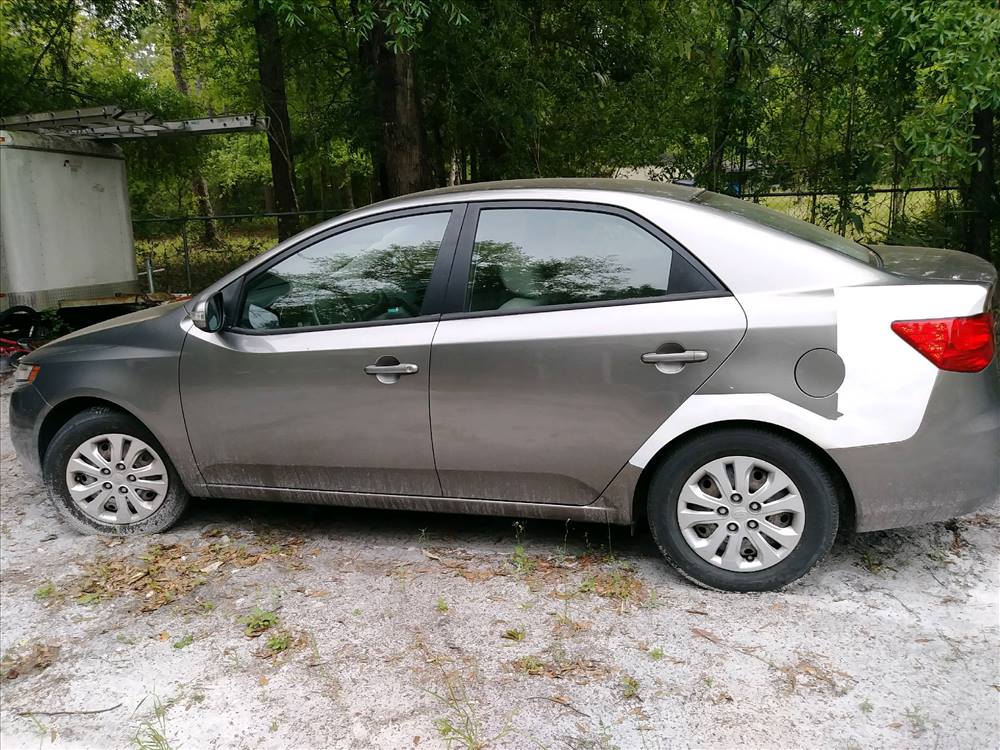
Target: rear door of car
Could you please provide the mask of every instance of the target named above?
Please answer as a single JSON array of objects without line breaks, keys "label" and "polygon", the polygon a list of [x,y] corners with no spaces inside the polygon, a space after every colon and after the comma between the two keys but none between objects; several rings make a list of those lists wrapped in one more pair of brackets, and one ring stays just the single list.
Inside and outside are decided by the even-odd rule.
[{"label": "rear door of car", "polygon": [[469,204],[449,281],[446,306],[432,345],[430,403],[435,458],[444,496],[581,505],[593,502],[643,442],[727,357],[745,333],[746,319],[738,302],[692,255],[655,226],[627,210],[594,204],[535,201]]}]

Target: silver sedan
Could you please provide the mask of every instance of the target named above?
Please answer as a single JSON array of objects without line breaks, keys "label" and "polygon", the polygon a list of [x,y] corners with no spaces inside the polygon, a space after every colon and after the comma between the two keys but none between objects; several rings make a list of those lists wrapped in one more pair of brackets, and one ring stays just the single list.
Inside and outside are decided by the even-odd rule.
[{"label": "silver sedan", "polygon": [[431,191],[367,207],[305,231],[222,278],[192,300],[125,316],[64,337],[30,354],[18,369],[10,413],[13,440],[23,465],[42,478],[64,520],[79,531],[118,534],[159,532],[177,521],[191,495],[628,524],[647,523],[667,559],[685,576],[706,587],[743,591],[775,589],[803,575],[828,551],[839,528],[874,530],[946,518],[973,510],[1000,491],[1000,381],[992,309],[998,298],[996,270],[972,256],[941,250],[864,246],[751,203],[680,185],[610,180],[536,180]]}]

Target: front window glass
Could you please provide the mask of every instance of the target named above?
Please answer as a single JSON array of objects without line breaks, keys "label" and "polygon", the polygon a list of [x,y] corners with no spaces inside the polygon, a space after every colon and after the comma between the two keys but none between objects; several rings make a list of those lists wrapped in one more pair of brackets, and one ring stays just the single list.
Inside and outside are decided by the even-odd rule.
[{"label": "front window glass", "polygon": [[282,329],[408,318],[419,315],[438,251],[450,217],[450,211],[391,219],[345,231],[311,245],[283,260],[249,282],[241,315],[241,327],[254,329]]},{"label": "front window glass", "polygon": [[479,215],[465,309],[472,311],[513,311],[532,307],[660,297],[669,293],[704,291],[713,286],[682,257],[673,253],[669,247],[632,221],[617,215],[583,210],[528,208],[482,209]]}]

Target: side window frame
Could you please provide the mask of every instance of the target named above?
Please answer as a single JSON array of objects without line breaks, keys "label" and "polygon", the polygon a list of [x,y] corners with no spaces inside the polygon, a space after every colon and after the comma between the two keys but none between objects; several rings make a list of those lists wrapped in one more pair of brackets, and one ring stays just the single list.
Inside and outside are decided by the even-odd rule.
[{"label": "side window frame", "polygon": [[[374,214],[321,231],[284,250],[253,269],[231,285],[236,293],[232,295],[234,302],[227,312],[233,323],[226,328],[236,333],[247,335],[279,335],[292,333],[357,328],[384,325],[398,325],[437,319],[444,310],[447,286],[467,208],[467,203],[443,203]],[[434,265],[419,315],[407,318],[341,323],[336,324],[264,329],[253,329],[240,326],[239,321],[246,299],[248,285],[255,279],[286,259],[314,245],[346,232],[366,226],[392,220],[435,213],[451,213],[448,221]]]},{"label": "side window frame", "polygon": [[[617,206],[577,201],[525,200],[474,201],[467,204],[465,215],[448,281],[442,319],[454,319],[509,315],[532,314],[557,311],[691,299],[731,296],[730,290],[688,250],[667,233],[636,213]],[[537,209],[583,211],[606,214],[626,219],[658,240],[670,251],[681,257],[708,280],[713,289],[705,291],[666,294],[659,296],[550,305],[504,310],[465,311],[465,307],[476,235],[481,211],[491,209]]]}]

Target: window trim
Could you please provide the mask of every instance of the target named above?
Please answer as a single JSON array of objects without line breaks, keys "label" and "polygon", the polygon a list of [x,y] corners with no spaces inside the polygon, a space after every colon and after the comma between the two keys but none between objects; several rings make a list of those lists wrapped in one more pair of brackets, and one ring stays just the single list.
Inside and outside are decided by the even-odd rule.
[{"label": "window trim", "polygon": [[[442,320],[515,315],[622,305],[731,296],[731,291],[698,259],[664,230],[633,211],[613,205],[580,201],[545,200],[483,200],[468,203],[449,276]],[[665,245],[668,250],[681,256],[715,288],[711,290],[695,292],[683,292],[649,297],[581,302],[505,310],[465,311],[465,304],[476,234],[481,211],[492,209],[530,209],[583,211],[613,215],[628,220]]]},{"label": "window trim", "polygon": [[[299,333],[367,327],[379,325],[394,325],[432,321],[438,319],[443,309],[448,280],[467,209],[467,203],[445,203],[384,212],[367,216],[321,231],[290,247],[251,270],[238,280],[238,293],[234,296],[236,301],[233,311],[233,322],[224,329],[246,335],[269,335]],[[366,226],[392,220],[436,213],[446,213],[450,214],[435,261],[419,315],[395,320],[378,320],[283,328],[255,329],[240,326],[239,321],[245,302],[250,282],[287,258],[339,234]]]}]

